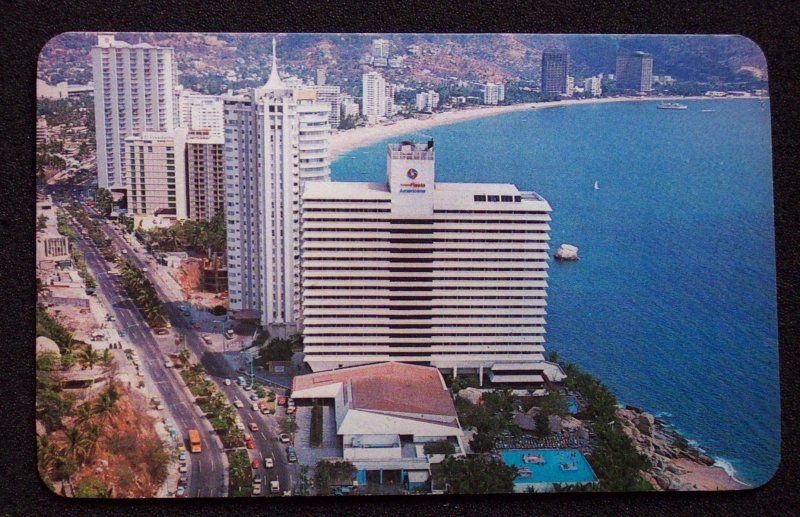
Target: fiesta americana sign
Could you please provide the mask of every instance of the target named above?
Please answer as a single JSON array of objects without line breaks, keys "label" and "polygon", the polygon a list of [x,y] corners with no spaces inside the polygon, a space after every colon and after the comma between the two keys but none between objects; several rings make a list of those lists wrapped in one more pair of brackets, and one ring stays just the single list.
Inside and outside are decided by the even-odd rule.
[{"label": "fiesta americana sign", "polygon": [[406,177],[410,179],[410,182],[400,184],[401,189],[400,190],[401,193],[424,193],[426,185],[427,184],[413,181],[418,177],[419,173],[416,168],[409,168],[406,173]]}]

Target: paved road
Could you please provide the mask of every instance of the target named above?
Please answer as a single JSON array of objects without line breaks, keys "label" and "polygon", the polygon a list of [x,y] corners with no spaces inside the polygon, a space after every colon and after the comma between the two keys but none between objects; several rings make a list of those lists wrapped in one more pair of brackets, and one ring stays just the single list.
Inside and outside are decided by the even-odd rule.
[{"label": "paved road", "polygon": [[187,495],[193,497],[217,497],[226,495],[225,478],[225,469],[222,459],[224,453],[208,429],[207,424],[200,415],[191,396],[186,390],[183,382],[173,370],[164,367],[165,356],[141,315],[127,295],[117,279],[107,273],[108,266],[93,243],[78,232],[77,246],[84,253],[86,262],[96,278],[99,290],[111,304],[116,317],[116,326],[126,331],[128,338],[137,349],[144,367],[155,384],[165,405],[169,409],[178,431],[186,439],[189,429],[198,429],[204,448],[202,454],[190,454]]},{"label": "paved road", "polygon": [[260,431],[255,433],[245,432],[253,436],[256,448],[249,452],[251,459],[260,458],[266,455],[274,458],[275,468],[268,470],[262,469],[261,474],[265,481],[262,485],[262,495],[269,495],[269,481],[278,478],[281,490],[291,489],[299,480],[299,468],[287,462],[285,450],[278,441],[278,431],[274,416],[264,416],[250,410],[250,401],[246,399],[245,392],[235,385],[224,386],[224,378],[235,379],[238,374],[233,370],[222,355],[208,350],[200,335],[183,316],[178,307],[179,299],[167,289],[162,280],[153,270],[154,264],[148,263],[144,254],[138,254],[107,220],[97,218],[108,237],[112,238],[119,250],[125,250],[127,258],[140,268],[148,268],[147,275],[160,297],[164,301],[172,328],[185,336],[186,345],[201,362],[209,376],[215,381],[222,392],[226,394],[231,403],[235,397],[245,402],[246,406],[237,410],[245,425],[254,420],[259,425]]}]

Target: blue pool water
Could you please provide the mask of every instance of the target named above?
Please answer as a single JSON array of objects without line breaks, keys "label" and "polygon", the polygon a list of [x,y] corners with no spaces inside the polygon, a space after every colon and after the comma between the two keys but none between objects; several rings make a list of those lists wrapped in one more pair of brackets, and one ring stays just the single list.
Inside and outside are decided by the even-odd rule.
[{"label": "blue pool water", "polygon": [[[539,484],[546,483],[569,484],[583,484],[596,482],[597,478],[589,463],[580,451],[574,449],[560,450],[540,449],[542,450],[505,450],[501,452],[502,461],[507,465],[514,466],[520,469],[529,469],[530,475],[523,470],[514,480],[515,485]],[[523,459],[526,456],[540,456],[544,463],[525,463]]]},{"label": "blue pool water", "polygon": [[568,396],[567,398],[566,396],[567,405],[567,409],[570,414],[576,414],[579,410],[580,409],[578,404],[576,398],[572,396]]},{"label": "blue pool water", "polygon": [[[757,100],[687,101],[687,111],[657,110],[655,102],[598,104],[519,112],[425,130],[436,141],[438,181],[510,182],[543,195],[552,206],[552,249],[565,242],[580,247],[580,262],[551,264],[546,348],[598,376],[622,401],[661,415],[689,439],[697,441],[707,452],[735,470],[737,478],[756,486],[768,481],[779,463],[780,431],[773,214],[769,106]],[[385,181],[385,142],[344,153],[331,167],[334,181]]]}]

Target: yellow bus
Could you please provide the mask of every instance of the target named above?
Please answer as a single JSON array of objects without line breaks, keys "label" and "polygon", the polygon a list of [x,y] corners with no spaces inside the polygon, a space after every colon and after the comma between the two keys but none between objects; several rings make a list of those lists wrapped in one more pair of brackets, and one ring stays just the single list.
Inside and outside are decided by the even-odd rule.
[{"label": "yellow bus", "polygon": [[190,450],[193,453],[201,453],[202,449],[200,437],[198,430],[192,429],[188,431]]}]

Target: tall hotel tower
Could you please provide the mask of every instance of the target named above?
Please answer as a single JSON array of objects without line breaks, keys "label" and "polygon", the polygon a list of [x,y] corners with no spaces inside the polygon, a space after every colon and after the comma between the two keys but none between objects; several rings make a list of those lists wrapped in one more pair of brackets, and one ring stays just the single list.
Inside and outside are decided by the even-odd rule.
[{"label": "tall hotel tower", "polygon": [[567,80],[569,65],[569,56],[566,51],[555,49],[546,49],[542,55],[541,82],[541,93],[546,94],[551,93],[564,94],[568,93]]},{"label": "tall hotel tower", "polygon": [[300,315],[299,227],[301,189],[306,182],[330,181],[328,145],[330,129],[328,122],[330,104],[315,102],[315,91],[285,85],[278,76],[273,39],[273,60],[271,73],[266,85],[242,95],[223,97],[225,144],[223,155],[225,174],[229,306],[234,315],[248,313],[259,318],[262,324],[279,333],[293,328]]},{"label": "tall hotel tower", "polygon": [[91,57],[93,66],[94,100],[97,152],[98,186],[105,188],[126,186],[126,137],[147,132],[170,132],[174,129],[173,86],[178,83],[173,48],[158,47],[142,43],[133,45],[115,40],[114,35],[109,33],[99,33],[98,44],[91,48]]},{"label": "tall hotel tower", "polygon": [[306,361],[314,372],[375,362],[398,361],[434,366],[453,373],[474,372],[498,385],[534,384],[564,379],[560,366],[543,360],[550,208],[548,202],[534,192],[522,192],[511,184],[435,183],[435,153],[432,141],[425,144],[403,142],[387,146],[387,179],[385,183],[341,183],[307,184],[303,194],[302,231],[303,329]]}]

